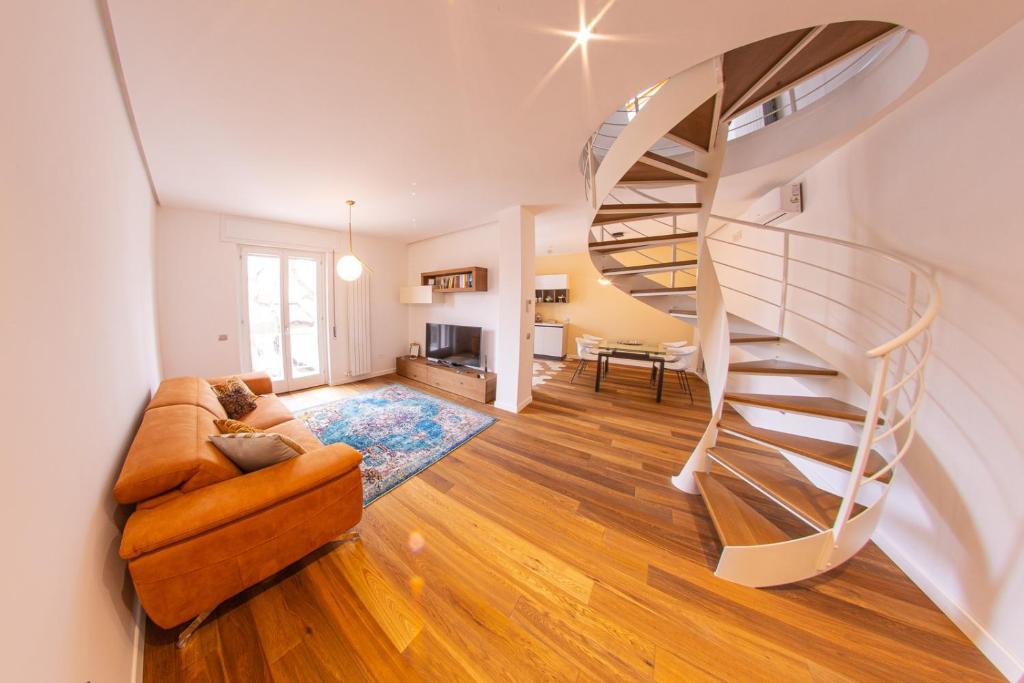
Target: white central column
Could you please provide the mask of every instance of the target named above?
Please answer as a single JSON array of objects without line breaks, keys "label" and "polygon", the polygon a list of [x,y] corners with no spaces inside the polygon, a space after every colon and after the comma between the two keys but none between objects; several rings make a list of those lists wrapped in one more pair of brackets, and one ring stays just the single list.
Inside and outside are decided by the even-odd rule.
[{"label": "white central column", "polygon": [[513,206],[498,212],[499,241],[496,247],[499,251],[498,286],[499,311],[494,368],[498,376],[495,407],[517,413],[532,401],[532,374],[534,307],[534,260],[535,250],[534,215],[522,206]]}]

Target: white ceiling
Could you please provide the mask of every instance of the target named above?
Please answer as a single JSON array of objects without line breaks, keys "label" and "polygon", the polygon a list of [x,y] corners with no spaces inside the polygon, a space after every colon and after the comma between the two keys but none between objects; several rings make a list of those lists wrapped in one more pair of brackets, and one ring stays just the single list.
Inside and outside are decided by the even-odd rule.
[{"label": "white ceiling", "polygon": [[[927,84],[1024,16],[1024,3],[988,0],[965,3],[924,0],[790,0],[782,12],[776,3],[735,0],[727,3],[666,0],[442,0],[175,0],[109,0],[115,35],[143,146],[161,203],[301,224],[338,228],[345,224],[345,199],[356,199],[356,230],[413,240],[487,222],[503,207],[516,204],[536,206],[541,231],[587,222],[577,157],[586,138],[629,94],[725,50],[801,26],[851,19],[878,19],[906,25],[926,37],[930,61],[917,87]],[[568,32],[578,27],[581,7],[589,22],[606,6],[584,60]]]}]

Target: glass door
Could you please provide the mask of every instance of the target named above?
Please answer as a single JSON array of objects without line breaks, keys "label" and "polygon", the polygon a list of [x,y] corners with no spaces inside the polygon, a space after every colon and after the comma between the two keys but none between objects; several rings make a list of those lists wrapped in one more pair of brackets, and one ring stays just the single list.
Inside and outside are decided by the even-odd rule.
[{"label": "glass door", "polygon": [[291,391],[326,384],[326,305],[323,255],[271,248],[245,247],[242,254],[243,270],[242,280],[244,307],[242,326],[244,363],[252,371],[262,371],[270,374],[275,392]]}]

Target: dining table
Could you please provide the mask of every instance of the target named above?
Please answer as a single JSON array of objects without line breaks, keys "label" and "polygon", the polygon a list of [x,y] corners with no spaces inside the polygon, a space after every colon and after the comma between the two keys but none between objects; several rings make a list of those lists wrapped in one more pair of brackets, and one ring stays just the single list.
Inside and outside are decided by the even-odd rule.
[{"label": "dining table", "polygon": [[650,362],[658,368],[657,376],[656,401],[660,403],[662,399],[664,379],[664,369],[668,354],[666,347],[662,344],[641,342],[602,340],[597,346],[598,365],[595,380],[594,391],[599,393],[602,375],[607,376],[611,358]]}]

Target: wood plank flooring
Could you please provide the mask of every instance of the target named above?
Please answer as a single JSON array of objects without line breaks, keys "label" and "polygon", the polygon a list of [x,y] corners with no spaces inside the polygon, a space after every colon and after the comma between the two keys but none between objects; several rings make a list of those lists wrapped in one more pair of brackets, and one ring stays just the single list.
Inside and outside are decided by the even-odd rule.
[{"label": "wood plank flooring", "polygon": [[[706,388],[694,381],[695,406],[669,381],[663,404],[655,403],[646,370],[614,366],[599,395],[593,392],[593,366],[571,386],[569,364],[534,389],[534,403],[516,416],[392,376],[340,387],[314,389],[284,397],[294,410],[399,381],[499,417],[496,424],[439,462],[370,505],[358,527],[362,541],[329,546],[221,606],[182,651],[174,647],[175,632],[146,628],[145,681],[462,681],[466,680],[837,681],[1001,680],[992,665],[873,544],[839,570],[799,584],[773,589],[749,589],[713,577],[720,547],[703,501],[676,490],[669,482],[708,422]],[[794,522],[753,496],[749,503],[780,525]],[[740,481],[729,488],[747,493]]]}]

